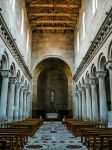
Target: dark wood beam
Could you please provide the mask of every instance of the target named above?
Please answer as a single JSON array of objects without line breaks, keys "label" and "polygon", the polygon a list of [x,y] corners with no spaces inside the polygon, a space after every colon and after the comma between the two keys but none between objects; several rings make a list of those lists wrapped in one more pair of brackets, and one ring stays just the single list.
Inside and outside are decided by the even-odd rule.
[{"label": "dark wood beam", "polygon": [[35,7],[36,8],[47,8],[45,7],[50,8],[54,8],[52,7],[57,8],[62,8],[73,9],[78,8],[79,5],[75,5],[65,4],[67,5],[63,4],[54,4],[56,5],[50,4],[31,4],[30,3],[29,8]]},{"label": "dark wood beam", "polygon": [[32,30],[74,30],[74,28],[72,27],[33,27]]},{"label": "dark wood beam", "polygon": [[29,13],[28,15],[29,17],[33,16],[38,17],[48,17],[46,16],[50,17],[54,16],[55,17],[60,17],[58,16],[65,17],[78,17],[79,15],[78,14],[64,13],[58,13],[54,14],[52,13]]},{"label": "dark wood beam", "polygon": [[38,21],[40,20],[36,20],[34,21],[30,21],[31,24],[64,24],[62,23],[67,24],[75,24],[77,23],[73,21],[69,21],[55,20],[46,20]]}]

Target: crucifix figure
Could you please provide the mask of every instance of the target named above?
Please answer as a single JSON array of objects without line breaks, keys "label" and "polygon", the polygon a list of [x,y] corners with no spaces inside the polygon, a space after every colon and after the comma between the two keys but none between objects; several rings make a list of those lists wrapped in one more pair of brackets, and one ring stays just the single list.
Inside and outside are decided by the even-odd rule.
[{"label": "crucifix figure", "polygon": [[50,95],[51,107],[52,111],[53,110],[54,100],[54,90],[51,90]]},{"label": "crucifix figure", "polygon": [[51,90],[51,102],[54,102],[54,90]]}]

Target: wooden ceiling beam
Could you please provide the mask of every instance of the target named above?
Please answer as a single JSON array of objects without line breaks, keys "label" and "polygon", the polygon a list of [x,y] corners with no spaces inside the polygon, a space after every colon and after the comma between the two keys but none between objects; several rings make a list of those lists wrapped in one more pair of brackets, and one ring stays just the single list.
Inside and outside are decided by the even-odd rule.
[{"label": "wooden ceiling beam", "polygon": [[46,8],[54,8],[52,7],[57,8],[62,8],[73,9],[77,8],[78,10],[79,5],[72,5],[66,4],[68,5],[60,4],[54,4],[56,5],[50,4],[31,4],[30,3],[29,8],[33,8],[31,7],[35,8],[33,7],[38,8],[42,8],[40,7],[44,8],[48,7]]},{"label": "wooden ceiling beam", "polygon": [[[40,8],[42,9],[28,9],[28,17],[30,13],[33,14],[43,14],[41,13],[48,14],[53,14],[52,10],[48,9],[44,8],[46,9],[42,8],[44,9]],[[54,16],[56,14],[70,14],[75,16],[75,13],[77,17],[79,15],[79,11],[78,10],[74,11],[76,10],[72,11],[71,9],[66,9],[66,10],[62,8],[62,9],[57,10],[59,9],[55,10]]]},{"label": "wooden ceiling beam", "polygon": [[31,17],[31,16],[38,17],[53,17],[51,16],[57,17],[61,16],[62,17],[78,17],[79,15],[78,14],[64,13],[54,13],[56,14],[50,13],[29,13],[28,16]]},{"label": "wooden ceiling beam", "polygon": [[53,31],[58,31],[70,30],[70,32],[74,30],[76,25],[79,14],[79,10],[81,5],[81,0],[46,0],[25,0],[27,9],[27,13],[29,18],[30,25],[31,23],[32,30],[38,30],[42,31],[47,30],[52,32]]},{"label": "wooden ceiling beam", "polygon": [[32,30],[74,30],[74,28],[72,27],[33,27]]},{"label": "wooden ceiling beam", "polygon": [[56,24],[64,24],[62,23],[69,24],[76,24],[76,22],[72,21],[68,21],[56,20],[52,21],[54,20],[48,20],[44,21],[46,20],[38,21],[40,20],[36,20],[34,21],[30,21],[31,24],[53,24],[51,23]]},{"label": "wooden ceiling beam", "polygon": [[[64,0],[65,4],[66,3],[79,4],[81,3],[81,0]],[[40,0],[25,0],[26,4],[30,3],[33,4],[40,2]],[[43,1],[44,1],[45,0],[43,0]],[[46,0],[45,1],[46,3]],[[61,2],[61,1],[60,0],[60,2]],[[62,0],[62,2],[63,2],[63,1]]]}]

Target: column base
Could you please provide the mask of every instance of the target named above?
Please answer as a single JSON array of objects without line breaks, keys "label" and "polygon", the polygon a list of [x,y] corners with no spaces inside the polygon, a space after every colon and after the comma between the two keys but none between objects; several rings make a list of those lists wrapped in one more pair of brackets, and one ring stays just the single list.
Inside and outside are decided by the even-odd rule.
[{"label": "column base", "polygon": [[112,111],[108,111],[108,127],[112,127]]}]

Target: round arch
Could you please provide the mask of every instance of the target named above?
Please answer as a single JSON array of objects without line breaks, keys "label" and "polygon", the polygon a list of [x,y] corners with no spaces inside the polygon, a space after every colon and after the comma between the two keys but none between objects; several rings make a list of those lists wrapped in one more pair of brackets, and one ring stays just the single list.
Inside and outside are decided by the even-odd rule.
[{"label": "round arch", "polygon": [[111,41],[108,48],[108,60],[112,60],[112,39]]},{"label": "round arch", "polygon": [[16,68],[14,63],[13,61],[10,67],[11,76],[16,76]]},{"label": "round arch", "polygon": [[103,53],[101,53],[98,60],[98,70],[103,71],[105,70],[106,58]]},{"label": "round arch", "polygon": [[18,70],[16,75],[17,77],[18,82],[21,82],[21,77],[20,70]]},{"label": "round arch", "polygon": [[58,59],[66,63],[69,67],[72,72],[73,72],[73,70],[70,64],[68,64],[65,60],[65,58],[59,55],[48,55],[43,57],[37,62],[39,63],[36,63],[33,67],[32,71],[34,74],[35,69],[37,66],[38,65],[45,60],[50,59],[54,58],[52,59]]},{"label": "round arch", "polygon": [[96,66],[93,64],[92,63],[91,70],[91,77],[96,77]]},{"label": "round arch", "polygon": [[5,52],[2,56],[1,64],[1,68],[4,70],[8,70],[9,68],[9,61],[8,54]]},{"label": "round arch", "polygon": [[[68,103],[67,105],[67,109],[71,109],[72,107],[71,108],[72,101],[71,103],[72,99],[72,72],[68,64],[64,61],[59,58],[51,57],[45,59],[39,63],[37,65],[35,68],[33,75],[33,86],[32,101],[32,105],[33,111],[36,111],[37,109],[38,101],[37,103],[38,99],[38,90],[39,92],[38,88],[39,76],[43,75],[43,78],[40,77],[42,82],[41,81],[41,85],[43,81],[45,83],[43,84],[48,84],[45,82],[48,82],[47,80],[48,79],[44,80],[46,75],[49,79],[49,83],[50,81],[51,83],[50,79],[54,80],[56,79],[59,84],[58,80],[59,82],[59,79],[62,86],[62,89],[64,84],[64,83],[61,82],[61,80],[64,82],[65,82],[65,77],[67,80],[66,79],[67,83],[67,87],[64,88],[67,90],[68,94],[67,99]],[[55,80],[54,85],[58,86]],[[36,113],[37,112],[32,112],[32,114]],[[42,87],[40,88],[44,88],[45,85]],[[54,78],[51,76],[55,76]],[[64,81],[63,79],[64,77]],[[51,74],[53,75],[50,75]]]}]

